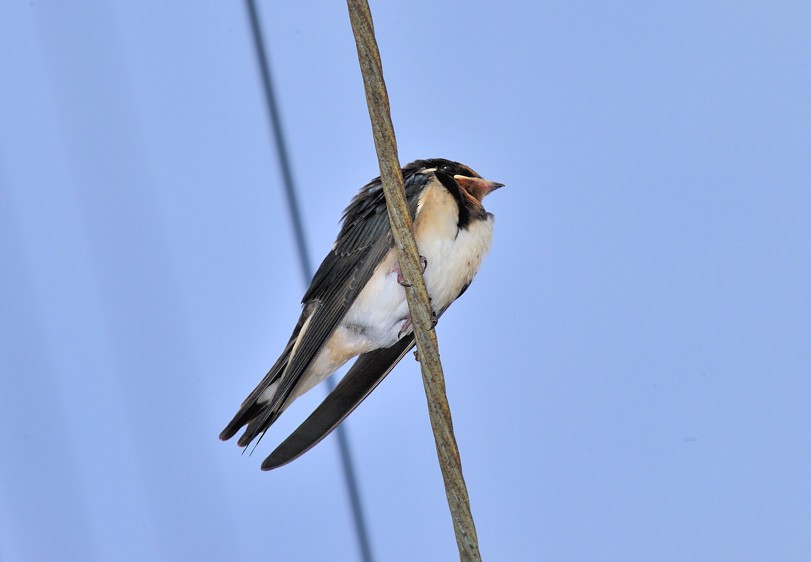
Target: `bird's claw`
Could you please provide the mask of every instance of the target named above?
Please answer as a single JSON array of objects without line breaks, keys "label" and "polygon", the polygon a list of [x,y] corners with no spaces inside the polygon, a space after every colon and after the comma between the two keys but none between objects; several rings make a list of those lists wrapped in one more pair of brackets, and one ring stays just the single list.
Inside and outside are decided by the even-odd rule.
[{"label": "bird's claw", "polygon": [[[408,288],[414,286],[410,283],[406,282],[399,265],[399,263],[394,265],[394,270],[397,274],[397,282],[402,286]],[[422,271],[424,273],[427,267],[427,260],[424,256],[420,255],[419,258]]]},{"label": "bird's claw", "polygon": [[406,282],[404,277],[400,268],[399,262],[396,262],[392,270],[397,273],[397,282],[404,287],[408,288],[412,286],[412,284]]},{"label": "bird's claw", "polygon": [[402,327],[398,334],[398,340],[402,338],[408,331],[411,326],[411,319],[410,312],[406,317],[405,319]]}]

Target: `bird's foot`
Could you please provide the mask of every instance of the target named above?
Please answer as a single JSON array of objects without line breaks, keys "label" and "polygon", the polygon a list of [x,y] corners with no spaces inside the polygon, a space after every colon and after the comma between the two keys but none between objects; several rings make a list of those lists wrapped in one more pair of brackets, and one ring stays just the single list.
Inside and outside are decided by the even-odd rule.
[{"label": "bird's foot", "polygon": [[408,333],[408,332],[411,327],[411,317],[410,313],[408,313],[398,334],[398,340]]},{"label": "bird's foot", "polygon": [[[410,312],[409,312],[403,321],[403,324],[398,334],[398,339],[400,339],[407,334],[411,327],[412,323]],[[438,323],[438,317],[436,312],[432,310],[431,313],[432,324],[431,328],[433,329]]]},{"label": "bird's foot", "polygon": [[404,287],[410,287],[413,285],[406,282],[404,277],[400,268],[399,262],[396,262],[393,267],[393,272],[396,272],[397,276],[397,282]]},{"label": "bird's foot", "polygon": [[[405,287],[410,287],[413,285],[406,282],[404,277],[400,268],[399,261],[394,266],[393,271],[397,273],[397,282],[401,285]],[[427,260],[424,256],[420,255],[419,257],[422,270],[423,274],[427,267]]]}]

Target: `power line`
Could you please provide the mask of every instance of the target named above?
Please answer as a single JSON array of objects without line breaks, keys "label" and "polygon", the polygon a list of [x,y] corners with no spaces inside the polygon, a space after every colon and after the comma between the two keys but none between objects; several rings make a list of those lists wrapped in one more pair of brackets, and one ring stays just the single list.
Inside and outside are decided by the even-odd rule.
[{"label": "power line", "polygon": [[[313,273],[305,236],[302,218],[279,112],[274,91],[266,45],[263,36],[255,0],[246,0],[253,39],[258,61],[278,159],[281,169],[288,209],[292,222],[296,244],[299,256],[300,268],[305,285],[311,280]],[[343,424],[336,429],[342,466],[362,560],[366,562],[373,561],[368,531],[360,498],[360,493],[346,429]],[[331,392],[335,386],[334,378],[330,376],[327,380],[327,392]]]}]

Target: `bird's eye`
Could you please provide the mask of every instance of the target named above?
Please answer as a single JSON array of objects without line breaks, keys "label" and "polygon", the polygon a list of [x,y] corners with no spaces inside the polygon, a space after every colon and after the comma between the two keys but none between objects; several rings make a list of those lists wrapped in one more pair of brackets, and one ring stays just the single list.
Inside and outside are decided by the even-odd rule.
[{"label": "bird's eye", "polygon": [[440,169],[441,171],[449,174],[453,174],[453,171],[451,166],[447,164],[443,165],[442,165]]}]

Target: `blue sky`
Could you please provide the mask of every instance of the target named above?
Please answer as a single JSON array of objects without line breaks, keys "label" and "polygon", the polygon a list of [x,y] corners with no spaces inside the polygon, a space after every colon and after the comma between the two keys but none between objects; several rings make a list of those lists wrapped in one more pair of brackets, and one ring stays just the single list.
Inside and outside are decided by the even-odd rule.
[{"label": "blue sky", "polygon": [[[811,6],[806,2],[623,2],[501,3],[401,2],[372,4],[402,161],[439,156],[461,161],[506,186],[485,201],[497,218],[494,246],[473,286],[437,326],[448,389],[483,557],[490,560],[623,561],[799,560],[811,553],[811,297]],[[216,436],[283,347],[297,316],[303,290],[244,8],[241,2],[34,2],[3,2],[0,22],[0,251],[3,312],[0,321],[0,546],[1,560],[355,560],[358,556],[334,438],[281,470],[262,474],[258,464],[324,397],[320,388],[295,403],[250,457]],[[359,187],[378,173],[353,41],[344,3],[264,3],[260,4],[311,252],[319,260],[333,242],[342,210]],[[417,365],[409,356],[347,422],[375,553],[379,561],[444,560],[457,557]]]}]

